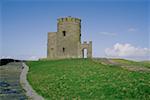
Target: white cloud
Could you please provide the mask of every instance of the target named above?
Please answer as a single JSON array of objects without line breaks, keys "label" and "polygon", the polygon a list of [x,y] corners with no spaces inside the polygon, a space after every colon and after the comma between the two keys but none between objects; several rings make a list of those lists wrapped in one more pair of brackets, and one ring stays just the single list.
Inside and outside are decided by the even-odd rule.
[{"label": "white cloud", "polygon": [[38,60],[40,58],[36,56],[31,56],[27,59],[30,60]]},{"label": "white cloud", "polygon": [[112,48],[106,48],[105,50],[105,54],[110,57],[124,57],[122,58],[127,57],[131,58],[129,57],[134,58],[144,58],[142,57],[147,58],[150,56],[150,49],[148,48],[144,48],[136,47],[132,45],[127,43],[125,44],[116,43]]},{"label": "white cloud", "polygon": [[0,59],[7,58],[13,58],[10,56],[0,56]]},{"label": "white cloud", "polygon": [[36,55],[38,56],[30,55],[22,55],[10,56],[4,55],[6,56],[0,56],[0,59],[7,58],[15,59],[24,60],[38,60],[40,58],[46,58],[43,56]]},{"label": "white cloud", "polygon": [[109,32],[100,32],[100,34],[104,35],[115,36],[116,34],[117,33]]},{"label": "white cloud", "polygon": [[128,31],[130,32],[134,32],[138,30],[135,28],[129,28]]}]

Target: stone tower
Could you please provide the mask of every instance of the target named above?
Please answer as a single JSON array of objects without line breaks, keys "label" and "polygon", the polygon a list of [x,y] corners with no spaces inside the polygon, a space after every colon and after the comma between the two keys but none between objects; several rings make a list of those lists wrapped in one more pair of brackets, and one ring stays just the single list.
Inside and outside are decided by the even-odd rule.
[{"label": "stone tower", "polygon": [[[63,18],[59,18],[57,24],[57,32],[48,32],[48,36],[47,53],[47,58],[50,59],[54,59],[71,58],[84,58],[84,56],[87,55],[87,58],[91,58],[92,56],[92,44],[91,40],[88,44],[85,40],[82,45],[81,42],[81,20],[77,18],[70,17],[67,17]],[[85,54],[84,50],[86,49],[87,50],[86,54]]]}]

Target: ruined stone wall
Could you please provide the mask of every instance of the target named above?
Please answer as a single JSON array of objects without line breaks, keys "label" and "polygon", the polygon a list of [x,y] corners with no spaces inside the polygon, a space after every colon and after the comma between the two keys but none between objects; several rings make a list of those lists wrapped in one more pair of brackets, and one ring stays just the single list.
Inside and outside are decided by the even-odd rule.
[{"label": "ruined stone wall", "polygon": [[47,51],[47,56],[49,59],[53,59],[57,57],[56,53],[57,51],[56,45],[57,43],[57,32],[48,32],[48,38]]},{"label": "ruined stone wall", "polygon": [[92,58],[92,42],[91,40],[88,44],[87,41],[84,41],[82,45],[81,43],[80,52],[81,58],[83,58],[84,57],[83,52],[84,54],[84,49],[87,49],[87,58]]}]

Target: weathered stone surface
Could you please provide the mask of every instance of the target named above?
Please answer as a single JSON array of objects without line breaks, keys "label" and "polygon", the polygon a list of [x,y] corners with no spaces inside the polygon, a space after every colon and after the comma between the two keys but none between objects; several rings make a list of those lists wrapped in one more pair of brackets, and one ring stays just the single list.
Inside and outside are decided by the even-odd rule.
[{"label": "weathered stone surface", "polygon": [[87,49],[87,56],[88,58],[92,58],[92,41],[88,42],[90,43],[84,42],[82,45],[81,40],[81,20],[77,18],[69,17],[65,17],[67,18],[60,18],[58,19],[57,28],[57,32],[48,32],[48,36],[47,53],[47,58],[49,59],[53,59],[70,58],[83,58],[84,56],[84,49]]}]

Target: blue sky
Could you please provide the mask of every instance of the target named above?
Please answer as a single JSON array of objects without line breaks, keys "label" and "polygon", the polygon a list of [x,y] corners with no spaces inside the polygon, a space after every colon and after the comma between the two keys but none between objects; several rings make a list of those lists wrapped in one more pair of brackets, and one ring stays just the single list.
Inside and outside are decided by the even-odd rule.
[{"label": "blue sky", "polygon": [[93,40],[93,57],[117,57],[121,58],[142,59],[140,60],[149,59],[148,54],[150,54],[150,48],[149,17],[148,19],[149,13],[149,6],[150,2],[147,0],[88,0],[75,0],[42,0],[3,0],[0,7],[1,11],[0,16],[1,21],[0,26],[1,30],[0,45],[0,51],[1,49],[0,56],[3,57],[11,57],[21,59],[31,59],[43,57],[46,57],[47,43],[47,32],[53,32],[57,31],[57,18],[62,17],[68,16],[77,17],[82,20],[82,41],[84,40],[88,41]]}]

